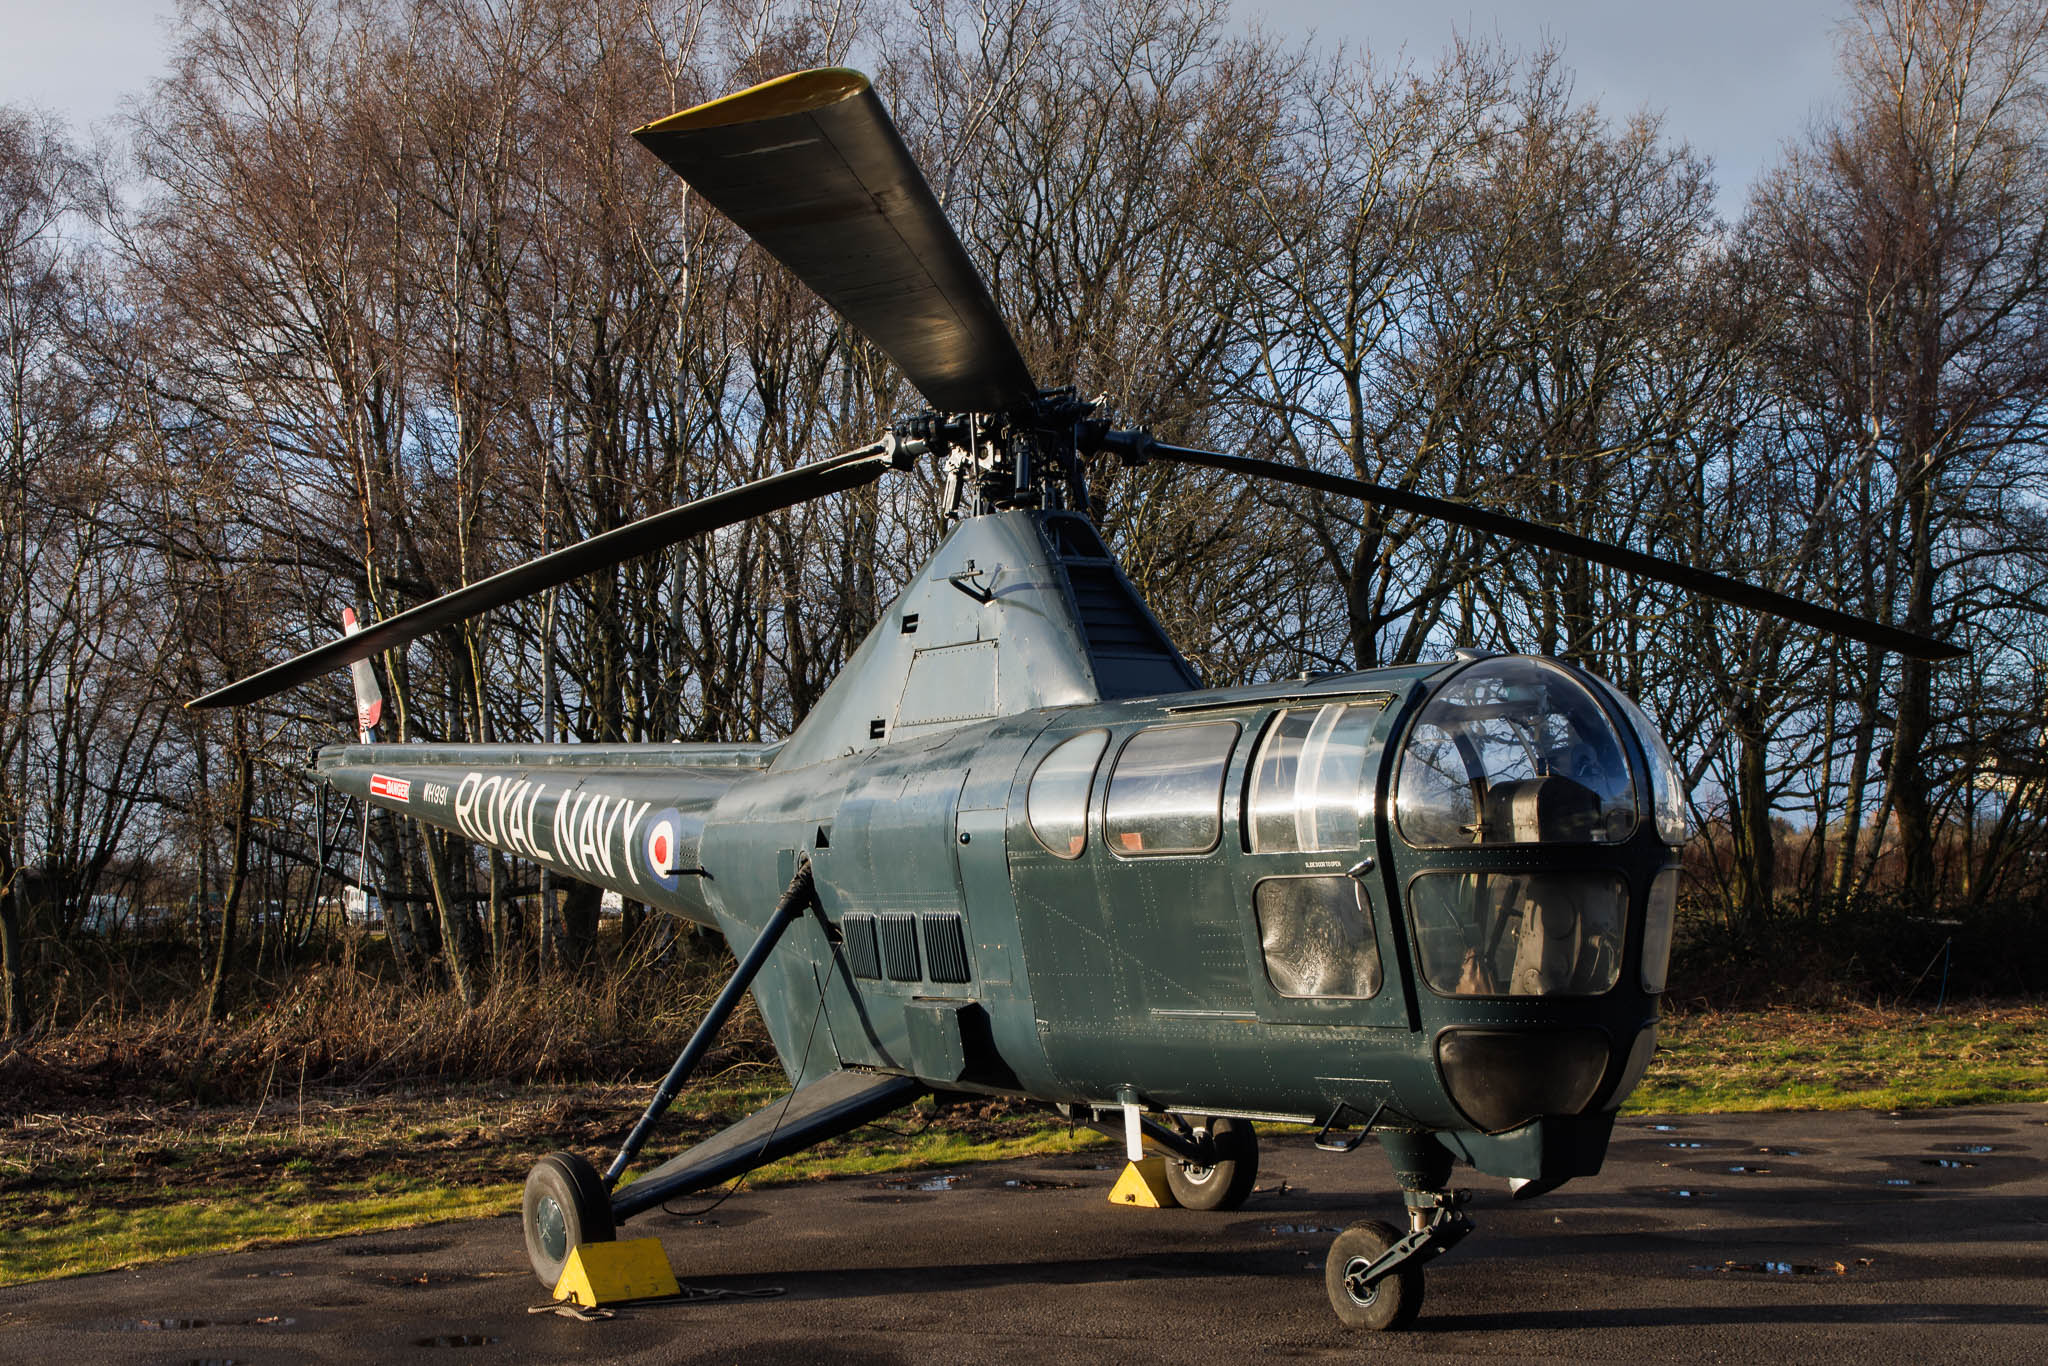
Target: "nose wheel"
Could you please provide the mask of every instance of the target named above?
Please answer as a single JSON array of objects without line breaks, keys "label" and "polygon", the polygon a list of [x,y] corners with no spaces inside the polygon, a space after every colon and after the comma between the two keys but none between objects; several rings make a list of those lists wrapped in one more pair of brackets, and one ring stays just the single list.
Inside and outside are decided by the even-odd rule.
[{"label": "nose wheel", "polygon": [[1407,1192],[1411,1229],[1405,1234],[1384,1222],[1368,1221],[1349,1227],[1333,1242],[1325,1263],[1326,1292],[1338,1319],[1348,1327],[1368,1331],[1399,1331],[1412,1325],[1420,1311],[1424,1295],[1423,1264],[1451,1247],[1473,1228],[1471,1220],[1459,1211],[1468,1197],[1464,1191]]},{"label": "nose wheel", "polygon": [[1326,1291],[1336,1315],[1346,1327],[1369,1331],[1388,1331],[1408,1328],[1419,1314],[1425,1289],[1421,1267],[1410,1264],[1371,1279],[1369,1272],[1401,1237],[1397,1230],[1384,1222],[1368,1221],[1348,1227],[1332,1244],[1325,1267]]},{"label": "nose wheel", "polygon": [[1187,1135],[1199,1143],[1208,1143],[1215,1155],[1209,1165],[1168,1160],[1165,1170],[1168,1185],[1176,1201],[1184,1208],[1201,1211],[1240,1209],[1256,1186],[1259,1156],[1256,1132],[1249,1121],[1227,1117],[1198,1119]]}]

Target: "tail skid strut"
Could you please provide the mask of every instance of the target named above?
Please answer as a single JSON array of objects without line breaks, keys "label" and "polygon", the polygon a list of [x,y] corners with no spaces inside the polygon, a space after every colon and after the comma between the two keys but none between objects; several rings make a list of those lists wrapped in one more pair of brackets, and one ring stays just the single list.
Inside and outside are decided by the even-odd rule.
[{"label": "tail skid strut", "polygon": [[908,1105],[926,1093],[927,1087],[912,1077],[839,1070],[777,1100],[614,1193],[611,1202],[614,1219],[620,1222],[676,1196],[713,1187],[755,1168],[836,1137]]},{"label": "tail skid strut", "polygon": [[[656,1206],[668,1198],[719,1184],[751,1169],[835,1137],[909,1104],[927,1089],[910,1077],[837,1071],[805,1085],[610,1195],[614,1223]],[[601,1179],[610,1191],[644,1145],[653,1128],[680,1091],[787,929],[816,903],[812,868],[801,862],[768,921],[671,1068]]]}]

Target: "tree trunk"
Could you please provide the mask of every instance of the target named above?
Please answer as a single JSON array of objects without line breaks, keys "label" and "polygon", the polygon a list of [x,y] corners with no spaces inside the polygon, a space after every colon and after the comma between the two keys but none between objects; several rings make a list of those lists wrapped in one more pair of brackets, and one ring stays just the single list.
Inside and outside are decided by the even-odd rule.
[{"label": "tree trunk", "polygon": [[203,1011],[203,1021],[210,1025],[220,1018],[228,966],[233,951],[239,902],[246,882],[254,789],[250,756],[247,747],[238,739],[234,756],[235,812],[231,827],[231,860],[227,887],[222,902],[222,919]]},{"label": "tree trunk", "polygon": [[564,886],[562,900],[562,965],[571,968],[580,968],[588,961],[595,944],[600,913],[602,893],[599,888],[579,880],[570,880]]},{"label": "tree trunk", "polygon": [[[1930,728],[1932,671],[1927,661],[1908,658],[1901,660],[1889,778],[1893,806],[1899,822],[1903,871],[1902,891],[1911,903],[1930,908],[1935,900],[1934,834],[1923,752]],[[1909,499],[1911,577],[1905,630],[1928,633],[1932,619],[1933,566],[1932,491],[1923,475]]]},{"label": "tree trunk", "polygon": [[1830,888],[1838,900],[1847,897],[1853,886],[1862,831],[1865,792],[1875,747],[1876,709],[1876,683],[1879,661],[1871,659],[1859,694],[1855,739],[1841,821],[1842,833],[1836,852]]},{"label": "tree trunk", "polygon": [[1775,898],[1775,848],[1768,785],[1768,751],[1759,708],[1753,699],[1746,699],[1733,718],[1732,729],[1739,745],[1736,802],[1734,816],[1736,893],[1744,914],[1762,916],[1770,914]]},{"label": "tree trunk", "polygon": [[455,987],[466,1006],[475,1007],[482,1000],[484,979],[483,936],[474,914],[453,896],[440,836],[436,831],[422,829],[422,842],[432,893],[439,912],[445,958]]},{"label": "tree trunk", "polygon": [[[366,891],[375,886],[387,885],[400,894],[408,891],[407,867],[398,835],[396,818],[387,816],[379,822],[379,809],[365,802],[363,819],[375,827],[373,838],[379,852],[378,873],[374,875],[371,868],[360,869]],[[423,973],[424,956],[413,930],[411,904],[400,895],[383,897],[387,940],[402,979],[409,982]]]},{"label": "tree trunk", "polygon": [[15,886],[17,872],[4,852],[0,852],[0,859],[11,865],[0,869],[0,1039],[9,1038],[25,1030],[24,1005],[22,998],[22,945],[18,898]]}]

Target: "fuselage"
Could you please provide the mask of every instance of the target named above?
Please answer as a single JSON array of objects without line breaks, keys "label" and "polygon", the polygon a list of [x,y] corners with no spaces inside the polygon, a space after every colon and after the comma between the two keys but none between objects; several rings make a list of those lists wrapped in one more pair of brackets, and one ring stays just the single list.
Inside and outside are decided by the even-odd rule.
[{"label": "fuselage", "polygon": [[[775,747],[340,747],[322,752],[322,772],[372,801],[721,929],[736,948],[750,944],[800,857],[814,866],[820,910],[792,929],[754,988],[764,1019],[793,1078],[850,1066],[915,1074],[936,1086],[1016,1093],[1050,1101],[1357,1125],[1374,1118],[1443,1134],[1476,1166],[1526,1178],[1596,1165],[1609,1119],[1649,1058],[1663,947],[1646,929],[1654,885],[1674,861],[1647,805],[1588,839],[1528,838],[1488,844],[1400,809],[1420,718],[1461,672],[1501,666],[1485,659],[1029,711],[788,769],[774,768]],[[1611,717],[1628,783],[1647,797],[1649,755],[1618,709]],[[1446,1085],[1445,1048],[1502,1050],[1480,1084]],[[1605,699],[1604,686],[1539,661],[1510,661]],[[1490,925],[1503,886],[1545,889]]]}]

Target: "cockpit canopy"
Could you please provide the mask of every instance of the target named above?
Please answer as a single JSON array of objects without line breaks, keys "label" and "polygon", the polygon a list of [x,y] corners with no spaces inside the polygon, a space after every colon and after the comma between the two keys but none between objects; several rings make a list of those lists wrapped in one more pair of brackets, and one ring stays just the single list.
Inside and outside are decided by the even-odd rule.
[{"label": "cockpit canopy", "polygon": [[[1426,702],[1410,730],[1395,779],[1395,816],[1403,840],[1419,849],[1500,849],[1497,865],[1436,868],[1414,878],[1408,887],[1423,978],[1437,993],[1455,996],[1600,995],[1619,980],[1630,890],[1628,882],[1613,868],[1541,868],[1524,864],[1512,851],[1521,846],[1614,846],[1630,839],[1650,812],[1661,840],[1678,844],[1686,835],[1682,789],[1669,753],[1644,713],[1602,681],[1542,659],[1503,657],[1478,662],[1457,673]],[[1662,990],[1676,871],[1665,870],[1650,901],[1642,959],[1645,990]],[[1635,731],[1642,759],[1634,759],[1623,729]]]},{"label": "cockpit canopy", "polygon": [[1422,849],[1544,843],[1622,843],[1634,833],[1643,805],[1620,734],[1588,684],[1560,666],[1536,658],[1507,657],[1477,663],[1458,674],[1429,700],[1411,730],[1400,764],[1395,803],[1398,826],[1406,842]]}]

